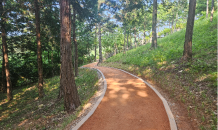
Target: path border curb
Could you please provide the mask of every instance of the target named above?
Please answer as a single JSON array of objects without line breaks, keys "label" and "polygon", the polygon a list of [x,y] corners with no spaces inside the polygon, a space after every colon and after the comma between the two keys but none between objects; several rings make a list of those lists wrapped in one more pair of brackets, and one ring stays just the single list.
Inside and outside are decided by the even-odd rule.
[{"label": "path border curb", "polygon": [[106,67],[109,68],[116,69],[124,72],[135,77],[139,79],[149,86],[159,97],[162,101],[164,105],[165,109],[167,113],[170,124],[170,126],[171,130],[177,130],[177,126],[173,115],[168,104],[166,100],[153,86],[146,81],[141,78],[126,71],[121,69],[110,67]]},{"label": "path border curb", "polygon": [[101,71],[95,68],[84,67],[80,67],[82,68],[95,69],[96,70],[102,75],[104,86],[103,90],[100,95],[100,98],[98,99],[93,107],[84,118],[80,121],[79,122],[76,126],[72,128],[71,126],[71,130],[76,130],[80,128],[83,124],[95,111],[103,98],[107,89],[107,82],[105,78],[105,77]]}]

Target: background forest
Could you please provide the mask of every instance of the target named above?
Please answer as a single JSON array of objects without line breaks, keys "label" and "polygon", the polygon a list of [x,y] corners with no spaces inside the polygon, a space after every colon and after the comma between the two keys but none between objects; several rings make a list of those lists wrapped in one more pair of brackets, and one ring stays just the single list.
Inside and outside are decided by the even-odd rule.
[{"label": "background forest", "polygon": [[[61,60],[61,48],[60,44],[61,40],[61,20],[59,0],[0,0],[1,30],[1,36],[0,43],[1,47],[0,56],[0,72],[3,72],[0,76],[1,100],[8,101],[12,100],[14,95],[16,98],[16,91],[24,87],[38,82],[39,90],[35,91],[36,94],[34,98],[46,95],[46,89],[44,93],[40,89],[40,82],[42,88],[46,85],[45,81],[49,80],[49,78],[54,78],[57,85],[60,79],[56,79],[60,74]],[[79,71],[78,67],[93,62],[97,61],[101,62],[113,56],[118,55],[112,59],[106,60],[109,62],[121,62],[125,64],[132,64],[140,66],[145,66],[153,63],[152,54],[140,61],[141,54],[137,59],[135,53],[130,55],[135,49],[146,44],[152,43],[152,17],[154,0],[70,0],[71,15],[70,16],[71,23],[72,61],[76,79],[80,77],[80,73],[85,73],[84,70]],[[169,35],[175,36],[180,31],[185,31],[187,21],[189,8],[189,1],[185,0],[157,0],[157,14],[156,29],[158,42]],[[216,21],[217,13],[213,14],[217,9],[217,1],[211,0],[196,0],[196,6],[194,19],[200,21],[206,20],[212,22],[207,24],[208,29],[210,24],[214,24],[208,31],[216,30],[217,26]],[[172,48],[166,48],[173,52],[178,50],[174,49],[172,44]],[[204,23],[198,21],[198,28]],[[162,47],[165,45],[157,43],[157,47]],[[179,58],[174,55],[170,58],[174,59]],[[214,44],[217,40],[212,39]],[[60,96],[57,91],[56,97]],[[1,106],[0,111],[5,109]],[[157,53],[163,51],[158,49]],[[212,84],[213,88],[217,84]],[[4,58],[7,54],[7,59]],[[215,126],[210,127],[215,129]],[[177,40],[182,40],[178,38]],[[82,82],[78,80],[77,82]]]},{"label": "background forest", "polygon": [[[98,14],[98,5],[97,1],[86,1],[78,1],[77,6],[75,3],[75,9],[77,13],[75,21],[78,57],[78,66],[92,62],[99,58],[96,49],[98,49],[98,26],[97,24],[99,19],[98,15],[101,15],[102,19],[102,32],[101,37],[103,57],[107,58],[111,56],[115,53],[119,53],[126,50],[151,42],[152,12],[152,1],[138,1],[134,2],[128,1],[113,1],[110,3],[106,1],[102,1],[101,14]],[[34,8],[34,2],[22,0],[20,1],[12,1],[8,0],[1,3],[4,7],[3,13],[5,21],[5,28],[7,36],[8,55],[8,59],[11,81],[12,85],[14,89],[18,87],[31,82],[35,82],[38,80],[37,59],[36,23]],[[60,67],[60,26],[59,5],[58,1],[46,0],[39,2],[40,22],[42,51],[43,77],[50,77],[55,75],[59,75]],[[163,37],[186,27],[188,11],[188,3],[186,0],[170,1],[158,1],[157,36],[159,37]],[[206,9],[207,5],[205,0],[197,0],[196,9],[196,13],[195,20],[206,15]],[[0,56],[1,60],[1,65],[3,64],[3,54],[1,50]],[[72,57],[74,60],[74,52]],[[1,66],[0,71],[3,71]],[[211,7],[211,0],[209,3]],[[126,47],[124,47],[126,41]],[[3,79],[2,74],[1,79]]]}]

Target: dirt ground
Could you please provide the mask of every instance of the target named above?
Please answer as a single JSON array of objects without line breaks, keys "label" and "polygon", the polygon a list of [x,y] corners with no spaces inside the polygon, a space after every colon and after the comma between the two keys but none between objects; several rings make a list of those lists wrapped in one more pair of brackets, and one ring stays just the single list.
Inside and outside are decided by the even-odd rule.
[{"label": "dirt ground", "polygon": [[99,69],[104,75],[106,79],[107,83],[107,90],[104,97],[98,107],[94,113],[80,128],[80,130],[170,130],[170,126],[168,117],[163,104],[160,98],[156,94],[153,90],[140,80],[130,75],[118,70],[110,68],[102,67],[97,67],[95,62],[84,66],[85,67],[93,67]]}]

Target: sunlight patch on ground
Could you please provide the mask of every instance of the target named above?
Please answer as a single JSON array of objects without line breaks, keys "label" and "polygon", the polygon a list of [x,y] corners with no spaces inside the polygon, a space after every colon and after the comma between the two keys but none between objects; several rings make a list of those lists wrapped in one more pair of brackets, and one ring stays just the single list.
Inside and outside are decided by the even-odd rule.
[{"label": "sunlight patch on ground", "polygon": [[159,62],[156,64],[160,65],[163,65],[167,63],[168,62],[164,61],[163,62]]},{"label": "sunlight patch on ground", "polygon": [[91,106],[91,103],[87,103],[84,107],[84,109],[86,109]]},{"label": "sunlight patch on ground", "polygon": [[204,75],[196,79],[195,82],[198,82],[203,81],[208,78],[212,77],[212,75],[210,74],[206,75]]},{"label": "sunlight patch on ground", "polygon": [[147,93],[146,93],[142,91],[138,91],[137,94],[142,97],[147,97],[148,96]]},{"label": "sunlight patch on ground", "polygon": [[124,99],[128,99],[129,95],[130,94],[123,94],[122,97]]},{"label": "sunlight patch on ground", "polygon": [[17,126],[21,126],[27,122],[28,122],[28,119],[27,119],[23,121]]}]

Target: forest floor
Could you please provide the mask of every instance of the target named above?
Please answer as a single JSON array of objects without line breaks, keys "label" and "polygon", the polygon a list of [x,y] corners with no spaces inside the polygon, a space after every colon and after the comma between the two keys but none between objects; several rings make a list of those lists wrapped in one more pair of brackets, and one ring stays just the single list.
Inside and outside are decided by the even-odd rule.
[{"label": "forest floor", "polygon": [[57,101],[57,97],[59,92],[60,80],[59,76],[55,76],[55,77],[44,80],[44,91],[45,95],[43,99],[38,99],[38,94],[37,83],[32,84],[27,86],[23,86],[22,88],[18,88],[13,91],[14,96],[12,101],[7,102],[6,98],[6,94],[0,94],[0,130],[16,129],[23,130],[29,129],[33,130],[40,129],[40,130],[47,129],[60,129],[62,130],[66,128],[68,124],[79,117],[80,112],[84,109],[85,105],[96,92],[99,88],[97,82],[98,84],[98,75],[95,70],[85,69],[79,69],[79,76],[75,78],[76,83],[79,95],[82,105],[71,115],[67,114],[64,110],[64,99],[58,100]]},{"label": "forest floor", "polygon": [[[83,66],[86,67],[92,67],[99,69],[104,75],[106,79],[107,83],[107,90],[104,97],[92,116],[80,127],[80,130],[108,130],[112,129],[117,130],[121,129],[125,130],[140,129],[146,130],[151,129],[165,130],[169,130],[170,128],[169,120],[165,109],[162,101],[152,89],[139,79],[130,75],[119,70],[105,67],[94,67],[98,63],[93,63]],[[192,125],[186,125],[186,130],[191,129]]]}]

